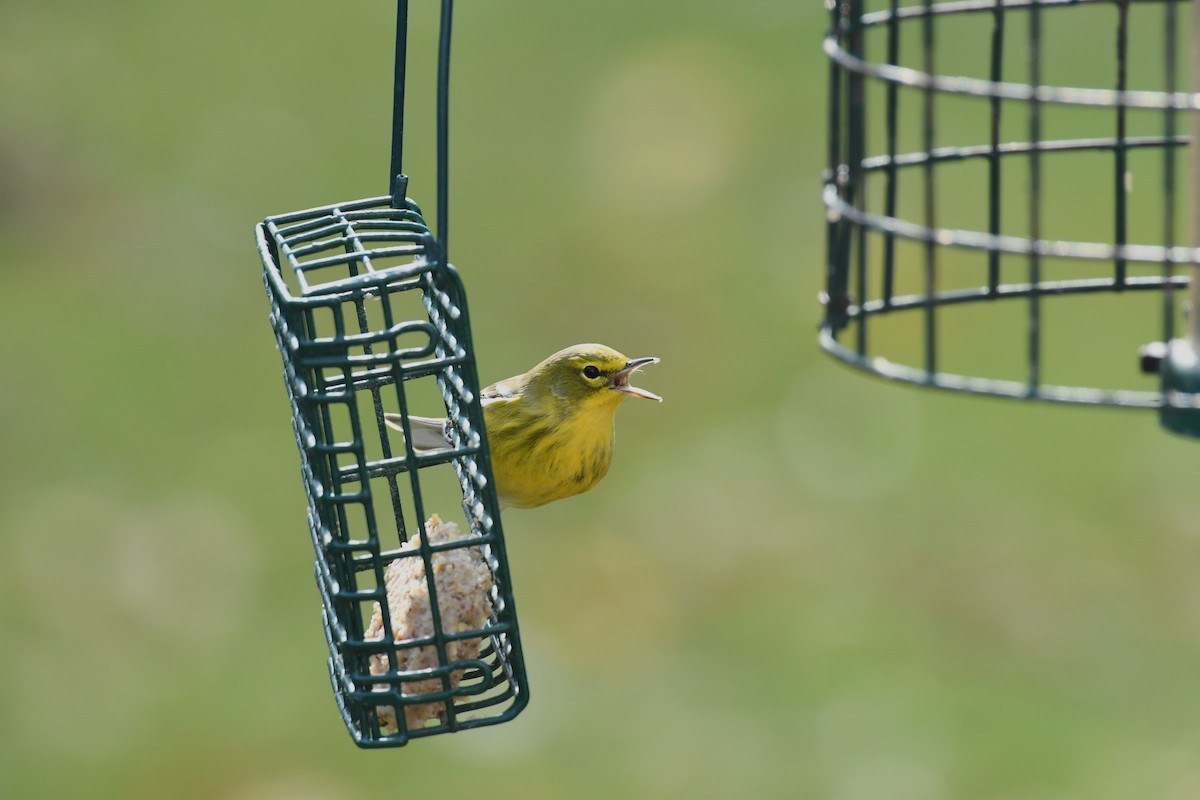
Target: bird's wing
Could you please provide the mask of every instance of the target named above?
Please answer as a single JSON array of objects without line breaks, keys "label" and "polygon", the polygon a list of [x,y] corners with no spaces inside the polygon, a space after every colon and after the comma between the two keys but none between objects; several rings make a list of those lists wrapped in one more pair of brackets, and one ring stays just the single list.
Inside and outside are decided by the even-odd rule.
[{"label": "bird's wing", "polygon": [[[409,415],[408,419],[412,433],[414,451],[420,452],[446,449],[451,445],[445,434],[445,419],[424,417]],[[403,431],[401,414],[384,413],[385,423],[391,428]]]},{"label": "bird's wing", "polygon": [[[445,449],[451,445],[446,430],[447,419],[441,418],[433,418],[410,415],[408,418],[412,432],[414,451],[423,452]],[[520,385],[519,376],[495,383],[483,389],[480,394],[481,404],[485,407],[494,404],[503,404],[520,400]],[[384,413],[385,422],[391,428],[402,431],[401,414]]]},{"label": "bird's wing", "polygon": [[484,388],[480,394],[482,405],[487,406],[493,403],[518,399],[520,395],[519,376],[497,382]]}]

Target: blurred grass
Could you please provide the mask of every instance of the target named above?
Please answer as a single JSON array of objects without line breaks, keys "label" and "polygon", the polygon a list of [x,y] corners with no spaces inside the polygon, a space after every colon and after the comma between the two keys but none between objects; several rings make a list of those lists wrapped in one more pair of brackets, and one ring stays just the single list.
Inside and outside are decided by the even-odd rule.
[{"label": "blurred grass", "polygon": [[[376,794],[513,797],[1182,798],[1199,795],[1200,586],[1192,444],[1158,433],[1152,415],[1026,406],[901,390],[848,374],[814,352],[824,230],[817,178],[824,156],[823,12],[817,3],[461,3],[455,32],[452,255],[467,279],[484,380],[510,376],[562,345],[592,339],[664,359],[645,379],[667,402],[622,410],[616,468],[594,494],[505,518],[532,685],[532,705],[515,722],[379,754],[357,752],[339,723],[328,688],[297,466],[250,230],[263,215],[386,192],[391,10],[389,3],[160,4],[130,0],[115,6],[8,5],[0,31],[0,364],[0,542],[0,797],[333,800]],[[1073,333],[1098,307],[1063,312],[1061,368],[1124,377],[1132,358],[1115,331],[1142,335],[1144,306],[1112,302],[1088,339]],[[410,109],[412,194],[432,211],[432,122]],[[432,4],[416,15],[411,108],[431,112]],[[965,330],[950,355],[999,360],[1015,342]],[[1105,220],[1103,184],[1062,221]],[[1063,78],[1088,79],[1073,59],[1088,48],[1063,40]],[[972,46],[951,37],[946,58],[967,58]]]}]

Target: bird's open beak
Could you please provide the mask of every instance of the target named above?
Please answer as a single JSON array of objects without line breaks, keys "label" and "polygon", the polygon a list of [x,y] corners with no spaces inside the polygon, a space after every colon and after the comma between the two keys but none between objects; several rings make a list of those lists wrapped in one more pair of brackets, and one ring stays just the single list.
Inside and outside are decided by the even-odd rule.
[{"label": "bird's open beak", "polygon": [[656,357],[644,357],[630,360],[624,368],[613,374],[610,380],[610,387],[632,396],[655,400],[662,402],[661,397],[649,391],[633,386],[629,382],[630,377],[641,367],[650,364],[657,363],[661,360]]}]

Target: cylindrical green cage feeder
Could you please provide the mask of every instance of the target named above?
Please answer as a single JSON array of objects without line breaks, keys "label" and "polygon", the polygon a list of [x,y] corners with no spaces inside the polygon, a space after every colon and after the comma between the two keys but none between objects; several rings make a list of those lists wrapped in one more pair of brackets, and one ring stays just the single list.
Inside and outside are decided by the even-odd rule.
[{"label": "cylindrical green cage feeder", "polygon": [[1200,315],[1197,272],[1200,204],[1186,197],[1200,170],[1187,130],[1200,105],[1188,67],[1184,0],[965,0],[903,4],[897,0],[828,0],[833,22],[824,47],[830,62],[829,158],[824,187],[828,254],[820,345],[839,360],[865,372],[907,383],[992,396],[1159,410],[1165,427],[1200,436]]},{"label": "cylindrical green cage feeder", "polygon": [[[305,491],[335,699],[354,741],[362,747],[400,746],[412,738],[502,722],[517,715],[529,698],[497,498],[493,484],[464,287],[446,249],[449,40],[452,2],[443,0],[438,71],[438,231],[436,236],[407,192],[408,179],[401,173],[408,6],[398,2],[396,85],[389,195],[267,217],[256,229],[273,327],[282,358]],[[446,418],[447,449],[416,453],[409,438],[385,424],[385,414],[398,414],[407,433],[409,412],[421,401],[435,401]]]}]

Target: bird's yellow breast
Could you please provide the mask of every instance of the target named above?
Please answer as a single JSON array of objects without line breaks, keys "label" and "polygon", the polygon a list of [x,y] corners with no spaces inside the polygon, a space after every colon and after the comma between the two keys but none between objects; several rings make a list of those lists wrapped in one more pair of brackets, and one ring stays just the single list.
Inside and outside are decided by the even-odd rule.
[{"label": "bird's yellow breast", "polygon": [[491,404],[484,409],[497,492],[502,503],[508,507],[531,508],[590,490],[606,475],[611,464],[614,439],[615,404],[587,405],[568,415],[532,414],[518,402]]}]

